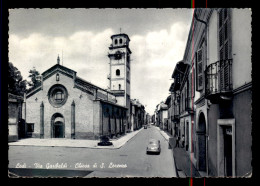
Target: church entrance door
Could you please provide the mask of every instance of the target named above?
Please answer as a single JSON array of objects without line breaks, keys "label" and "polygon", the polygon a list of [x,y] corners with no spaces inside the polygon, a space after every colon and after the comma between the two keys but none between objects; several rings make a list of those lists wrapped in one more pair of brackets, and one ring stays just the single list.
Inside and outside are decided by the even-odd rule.
[{"label": "church entrance door", "polygon": [[53,115],[51,121],[51,137],[54,138],[64,138],[65,136],[65,124],[64,117],[59,113],[57,113]]},{"label": "church entrance door", "polygon": [[63,132],[64,134],[64,126],[62,122],[57,122],[55,123],[54,124],[54,138],[63,138],[64,137]]}]

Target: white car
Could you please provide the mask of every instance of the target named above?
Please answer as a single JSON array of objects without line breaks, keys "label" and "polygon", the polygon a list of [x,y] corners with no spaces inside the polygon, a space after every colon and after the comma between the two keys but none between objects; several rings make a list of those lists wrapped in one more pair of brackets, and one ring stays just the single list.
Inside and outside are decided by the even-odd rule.
[{"label": "white car", "polygon": [[160,140],[152,139],[150,139],[148,144],[146,152],[147,154],[151,153],[155,153],[160,154],[161,150],[160,144]]}]

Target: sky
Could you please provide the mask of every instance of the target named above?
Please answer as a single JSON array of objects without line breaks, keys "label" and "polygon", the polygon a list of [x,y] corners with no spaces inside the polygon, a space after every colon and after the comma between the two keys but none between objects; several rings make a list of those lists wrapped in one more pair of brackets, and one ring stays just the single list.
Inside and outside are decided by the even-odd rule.
[{"label": "sky", "polygon": [[102,88],[107,89],[109,84],[107,77],[109,73],[109,59],[107,55],[109,51],[108,47],[111,45],[111,35],[120,33],[124,33],[128,35],[130,39],[129,47],[132,51],[131,60],[131,99],[137,99],[144,105],[147,112],[152,115],[157,104],[165,100],[169,94],[169,89],[172,82],[171,76],[175,66],[183,57],[192,19],[192,9],[172,9],[167,9],[9,9],[9,52],[8,56],[10,61],[20,70],[24,79],[28,79],[29,70],[35,68],[41,73],[48,69],[57,63],[57,56],[59,55],[63,65],[77,72],[78,76]]}]

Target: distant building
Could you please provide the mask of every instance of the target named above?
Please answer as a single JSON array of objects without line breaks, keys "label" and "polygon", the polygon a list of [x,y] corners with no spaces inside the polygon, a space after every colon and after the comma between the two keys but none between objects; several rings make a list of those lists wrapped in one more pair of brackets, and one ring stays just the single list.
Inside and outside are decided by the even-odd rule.
[{"label": "distant building", "polygon": [[167,106],[168,110],[167,110],[168,112],[167,117],[168,115],[166,127],[168,129],[166,129],[172,136],[173,134],[173,130],[175,130],[171,127],[173,126],[171,119],[172,114],[173,116],[172,108],[172,104],[171,95],[169,95],[166,100],[165,103]]},{"label": "distant building", "polygon": [[130,104],[131,106],[130,110],[131,116],[131,131],[134,131],[138,129],[139,128],[138,121],[138,105],[136,100],[131,100]]},{"label": "distant building", "polygon": [[148,125],[151,121],[150,122],[150,117],[149,113],[146,113],[145,116],[145,124]]},{"label": "distant building", "polygon": [[140,100],[134,99],[132,100],[131,101],[131,113],[130,111],[131,119],[131,126],[132,131],[135,130],[140,129],[145,123],[145,109],[143,105],[138,101]]},{"label": "distant building", "polygon": [[178,92],[176,88],[175,83],[172,83],[169,89],[169,90],[171,94],[171,107],[169,108],[171,113],[170,119],[171,131],[172,129],[171,133],[174,137],[178,135],[179,133],[179,109],[180,101]]},{"label": "distant building", "polygon": [[155,124],[155,115],[154,113],[151,117],[151,123],[154,124]]},{"label": "distant building", "polygon": [[155,124],[158,128],[160,126],[159,119],[159,109],[158,111],[159,107],[159,103],[156,107],[154,114],[155,112]]},{"label": "distant building", "polygon": [[163,102],[162,102],[159,104],[158,113],[159,127],[163,130],[167,130],[167,125],[168,113],[168,109],[167,105]]},{"label": "distant building", "polygon": [[[182,112],[185,112],[186,109],[185,104],[185,100],[188,94],[184,91],[188,89],[184,89],[183,91],[183,83],[185,79],[185,73],[188,67],[188,64],[186,64],[182,61],[181,61],[176,64],[176,65],[173,72],[172,77],[174,79],[174,83],[171,84],[170,90],[172,98],[171,98],[173,102],[173,117],[171,118],[173,122],[174,126],[173,125],[174,131],[174,135],[177,135],[181,137],[183,135],[185,135],[185,125],[184,125],[186,122],[184,116],[186,115]],[[190,123],[190,118],[187,118],[187,122],[189,120]],[[182,116],[180,115],[183,114]]]}]

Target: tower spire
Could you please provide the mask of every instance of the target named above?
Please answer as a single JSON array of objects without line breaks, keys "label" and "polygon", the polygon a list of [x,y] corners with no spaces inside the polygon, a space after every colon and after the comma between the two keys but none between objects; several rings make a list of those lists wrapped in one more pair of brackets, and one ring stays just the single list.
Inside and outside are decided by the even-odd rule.
[{"label": "tower spire", "polygon": [[60,64],[60,60],[59,53],[57,59],[57,64]]}]

